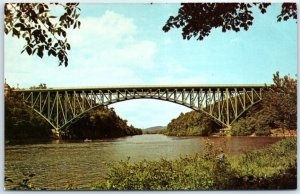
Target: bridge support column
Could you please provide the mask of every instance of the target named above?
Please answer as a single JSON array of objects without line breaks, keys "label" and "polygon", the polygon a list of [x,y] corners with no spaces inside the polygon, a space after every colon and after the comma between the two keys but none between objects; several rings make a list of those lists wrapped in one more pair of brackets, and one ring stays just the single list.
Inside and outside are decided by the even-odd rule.
[{"label": "bridge support column", "polygon": [[53,137],[59,139],[60,139],[61,135],[60,137],[60,134],[59,130],[60,132],[59,128],[53,128],[55,129],[51,129]]},{"label": "bridge support column", "polygon": [[225,128],[220,129],[220,134],[223,136],[231,136],[231,132],[230,134],[232,126],[229,125]]}]

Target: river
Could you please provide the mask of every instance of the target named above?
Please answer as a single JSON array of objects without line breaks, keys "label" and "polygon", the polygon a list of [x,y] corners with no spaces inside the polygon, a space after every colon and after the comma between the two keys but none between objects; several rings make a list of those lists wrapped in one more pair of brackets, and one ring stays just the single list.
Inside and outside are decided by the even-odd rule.
[{"label": "river", "polygon": [[[24,176],[23,174],[33,173],[36,175],[29,180],[35,186],[50,189],[64,189],[69,183],[77,187],[88,188],[94,183],[105,176],[107,169],[105,163],[121,160],[127,160],[129,156],[131,161],[144,160],[142,159],[153,160],[157,160],[163,157],[167,159],[175,159],[187,155],[203,152],[206,137],[168,137],[163,135],[155,134],[153,135],[140,135],[129,137],[110,139],[96,140],[91,142],[75,141],[67,141],[57,140],[45,143],[18,144],[5,146],[5,175],[13,180],[21,181]],[[209,137],[208,139],[216,146],[222,147],[227,154],[235,154],[268,146],[280,140],[282,138],[268,137]],[[5,183],[5,188],[9,189],[14,185],[10,183]]]}]

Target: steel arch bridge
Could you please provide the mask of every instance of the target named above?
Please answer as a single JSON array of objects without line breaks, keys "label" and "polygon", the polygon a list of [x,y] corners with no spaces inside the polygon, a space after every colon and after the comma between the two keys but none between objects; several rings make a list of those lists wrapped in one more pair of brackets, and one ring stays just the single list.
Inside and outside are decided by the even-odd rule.
[{"label": "steel arch bridge", "polygon": [[265,85],[208,85],[204,86],[190,85],[184,86],[139,86],[105,87],[68,88],[31,89],[16,89],[14,91],[22,94],[24,102],[38,113],[42,117],[58,132],[75,122],[87,112],[101,105],[106,106],[115,103],[135,99],[154,99],[167,101],[182,105],[207,115],[221,126],[228,128],[246,111],[255,104],[262,100],[262,91]]}]

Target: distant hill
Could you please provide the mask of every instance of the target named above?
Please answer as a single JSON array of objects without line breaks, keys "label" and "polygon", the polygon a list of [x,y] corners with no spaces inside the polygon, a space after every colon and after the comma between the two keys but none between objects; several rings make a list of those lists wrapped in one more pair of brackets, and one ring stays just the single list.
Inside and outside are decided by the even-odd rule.
[{"label": "distant hill", "polygon": [[166,128],[165,126],[153,126],[155,127],[151,127],[143,129],[142,128],[143,134],[164,134],[164,132]]},{"label": "distant hill", "polygon": [[145,131],[153,131],[160,130],[167,127],[163,126],[153,126],[155,127],[151,127],[143,129],[141,130]]}]

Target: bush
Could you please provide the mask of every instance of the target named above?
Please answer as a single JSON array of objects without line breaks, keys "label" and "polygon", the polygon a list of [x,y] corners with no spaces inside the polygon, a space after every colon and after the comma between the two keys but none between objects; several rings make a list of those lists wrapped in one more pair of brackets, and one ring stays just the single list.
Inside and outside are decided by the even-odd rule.
[{"label": "bush", "polygon": [[[295,184],[289,185],[287,180],[283,181],[280,179],[283,175],[292,171],[296,172],[297,150],[297,142],[296,138],[291,138],[287,139],[284,139],[270,147],[260,150],[253,151],[238,155],[230,158],[230,163],[237,173],[236,179],[241,183],[238,189],[255,189],[259,188],[266,189],[280,189],[287,188],[291,189],[296,187],[296,181],[296,177],[290,181],[294,182]],[[291,174],[292,177],[297,174]]]},{"label": "bush", "polygon": [[[161,159],[157,161],[150,161],[144,160],[136,162],[131,162],[130,160],[115,162],[111,164],[107,164],[110,170],[105,179],[101,181],[96,185],[90,188],[94,190],[206,190],[237,189],[296,189],[297,185],[297,138],[287,138],[267,148],[233,156],[227,156],[222,153],[222,149],[216,147],[207,141],[205,153],[201,155],[197,154],[193,156],[180,157],[178,160],[171,160]],[[10,183],[18,183],[14,190],[47,190],[47,188],[36,188],[30,182],[30,177],[35,176],[31,174],[25,177],[22,181],[14,181],[5,176],[5,182]],[[81,189],[68,184],[66,190],[76,190]]]},{"label": "bush", "polygon": [[268,118],[264,116],[260,116],[259,112],[258,114],[253,114],[253,116],[248,116],[244,118],[241,118],[232,126],[231,135],[236,136],[245,136],[254,134],[258,136],[267,136],[271,135],[270,127]]},{"label": "bush", "polygon": [[231,135],[238,136],[245,136],[253,134],[255,131],[255,119],[251,117],[245,118],[247,119],[242,118],[232,126]]},{"label": "bush", "polygon": [[147,161],[145,160],[134,163],[127,161],[116,162],[110,166],[110,172],[107,177],[106,182],[103,182],[96,187],[96,189],[107,190],[196,190],[219,189],[224,189],[228,181],[226,181],[231,173],[231,169],[228,162],[222,162],[217,159],[210,161],[203,157],[197,155],[192,157],[186,157],[173,161],[162,159],[158,161]]},{"label": "bush", "polygon": [[[157,161],[147,161],[145,160],[133,163],[128,160],[109,164],[110,171],[107,176],[105,181],[102,181],[92,189],[107,190],[193,190],[238,189],[289,189],[296,188],[296,138],[291,138],[283,140],[268,148],[261,150],[248,152],[237,156],[225,156],[220,149],[214,149],[211,144],[207,144],[207,152],[202,155],[197,154],[193,156],[182,157],[176,160],[172,160],[161,159]],[[283,181],[281,180],[288,177],[288,180]]]}]

